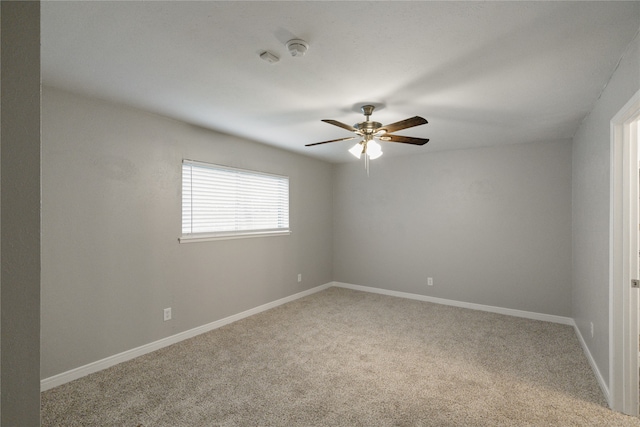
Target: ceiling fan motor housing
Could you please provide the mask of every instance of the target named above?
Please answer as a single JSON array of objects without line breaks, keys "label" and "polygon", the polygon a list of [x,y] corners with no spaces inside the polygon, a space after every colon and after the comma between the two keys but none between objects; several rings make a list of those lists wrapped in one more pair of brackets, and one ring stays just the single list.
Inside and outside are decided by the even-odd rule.
[{"label": "ceiling fan motor housing", "polygon": [[376,133],[376,132],[382,125],[381,123],[373,121],[367,121],[359,123],[358,123],[354,125],[354,128],[358,129],[362,134],[370,135]]}]

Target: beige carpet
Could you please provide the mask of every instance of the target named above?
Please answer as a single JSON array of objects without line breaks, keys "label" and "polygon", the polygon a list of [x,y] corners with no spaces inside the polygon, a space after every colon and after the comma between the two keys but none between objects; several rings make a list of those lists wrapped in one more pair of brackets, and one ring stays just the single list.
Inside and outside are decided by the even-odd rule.
[{"label": "beige carpet", "polygon": [[640,426],[640,420],[609,411],[572,327],[337,288],[323,291],[42,393],[42,426],[393,426]]}]

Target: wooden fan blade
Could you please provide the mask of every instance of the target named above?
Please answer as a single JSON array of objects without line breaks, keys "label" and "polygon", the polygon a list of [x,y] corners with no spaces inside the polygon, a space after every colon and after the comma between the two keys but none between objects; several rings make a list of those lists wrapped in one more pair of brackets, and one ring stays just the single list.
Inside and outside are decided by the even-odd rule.
[{"label": "wooden fan blade", "polygon": [[396,131],[408,128],[417,126],[428,123],[426,119],[418,116],[413,116],[415,117],[410,118],[397,122],[387,125],[382,126],[380,129],[384,129],[387,134],[392,133]]},{"label": "wooden fan blade", "polygon": [[352,132],[358,132],[358,130],[351,126],[335,120],[329,119],[322,119],[321,121],[343,128]]},{"label": "wooden fan blade", "polygon": [[354,136],[352,137],[348,137],[342,138],[326,141],[308,144],[304,145],[307,146],[312,146],[329,143],[341,141],[354,139],[358,137]]},{"label": "wooden fan blade", "polygon": [[423,145],[427,143],[429,139],[411,137],[396,135],[384,134],[380,136],[380,140],[383,141],[391,142],[404,143],[416,145]]}]

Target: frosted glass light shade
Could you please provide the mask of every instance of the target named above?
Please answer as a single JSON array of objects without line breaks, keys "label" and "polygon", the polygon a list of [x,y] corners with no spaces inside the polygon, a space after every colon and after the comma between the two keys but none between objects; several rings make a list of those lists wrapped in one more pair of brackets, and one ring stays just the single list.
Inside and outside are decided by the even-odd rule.
[{"label": "frosted glass light shade", "polygon": [[380,144],[373,140],[369,140],[367,144],[367,148],[366,152],[369,156],[369,158],[373,160],[379,158],[383,153]]},{"label": "frosted glass light shade", "polygon": [[357,158],[359,159],[361,156],[362,151],[362,147],[360,143],[358,143],[352,147],[349,151],[352,154]]}]

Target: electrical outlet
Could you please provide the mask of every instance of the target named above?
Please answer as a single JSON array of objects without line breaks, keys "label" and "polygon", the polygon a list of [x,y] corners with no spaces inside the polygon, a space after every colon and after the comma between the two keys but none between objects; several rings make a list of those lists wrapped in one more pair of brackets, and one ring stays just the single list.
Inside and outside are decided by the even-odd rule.
[{"label": "electrical outlet", "polygon": [[171,320],[172,316],[171,309],[169,306],[169,308],[165,308],[163,311],[164,315],[164,321],[166,321]]},{"label": "electrical outlet", "polygon": [[427,280],[427,285],[429,286],[433,286],[433,279],[432,277],[428,277]]},{"label": "electrical outlet", "polygon": [[302,280],[302,274],[298,274],[297,279],[298,282],[301,282]]},{"label": "electrical outlet", "polygon": [[594,326],[593,322],[590,322],[590,330],[591,338],[595,337],[594,336]]}]

